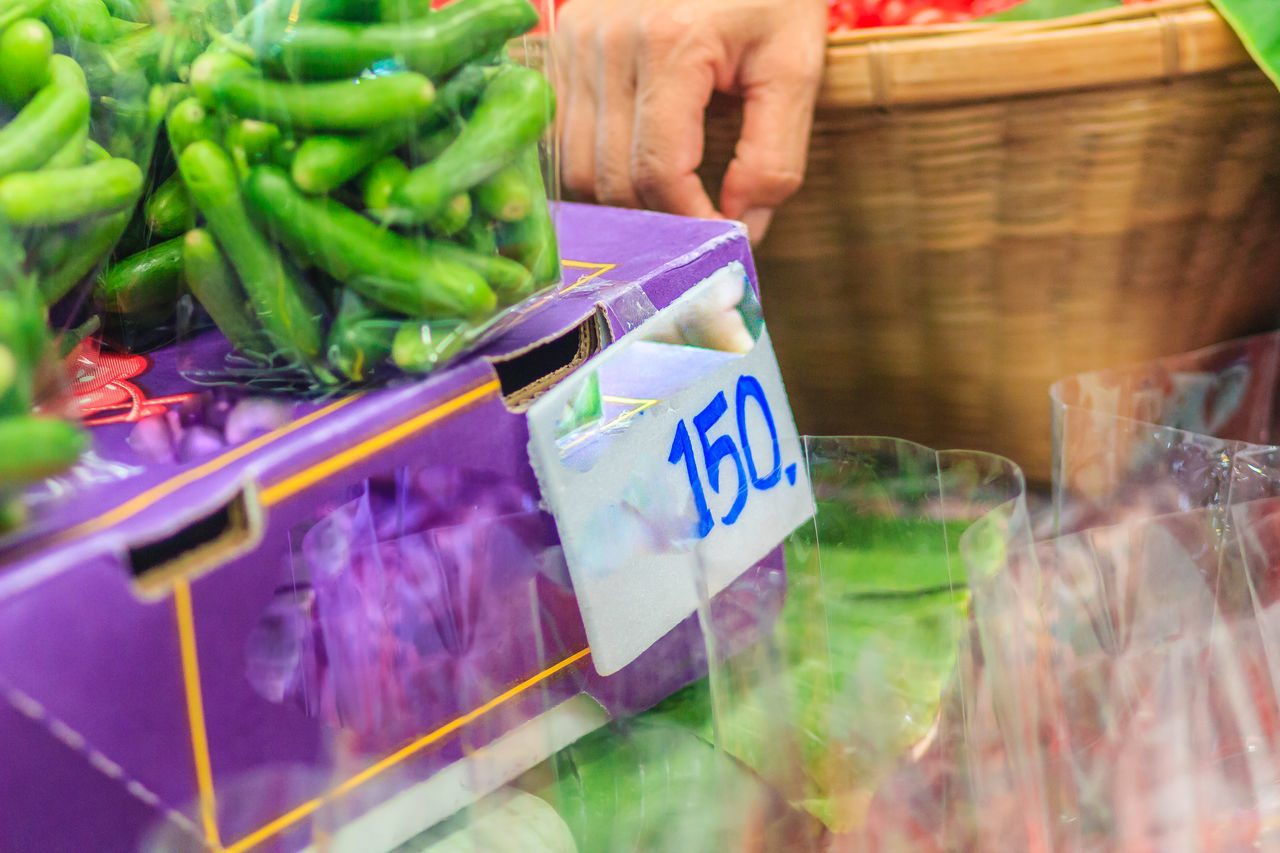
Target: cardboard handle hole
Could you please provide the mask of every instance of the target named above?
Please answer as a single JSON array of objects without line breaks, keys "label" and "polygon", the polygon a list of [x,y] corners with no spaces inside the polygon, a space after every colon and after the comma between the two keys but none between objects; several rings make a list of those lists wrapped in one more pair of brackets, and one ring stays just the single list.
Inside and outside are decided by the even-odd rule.
[{"label": "cardboard handle hole", "polygon": [[127,549],[127,564],[136,584],[144,593],[161,592],[171,585],[174,578],[191,576],[215,567],[251,547],[256,540],[257,526],[250,498],[246,490],[240,490],[232,498],[178,530],[160,539],[132,545]]},{"label": "cardboard handle hole", "polygon": [[601,316],[592,316],[564,334],[508,356],[492,359],[492,364],[499,380],[504,401],[515,412],[526,408],[539,396],[560,381],[601,349]]}]

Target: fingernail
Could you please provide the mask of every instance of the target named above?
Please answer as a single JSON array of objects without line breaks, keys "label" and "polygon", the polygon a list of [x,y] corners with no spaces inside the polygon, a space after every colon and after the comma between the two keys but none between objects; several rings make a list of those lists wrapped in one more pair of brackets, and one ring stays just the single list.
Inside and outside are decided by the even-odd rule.
[{"label": "fingernail", "polygon": [[767,232],[774,214],[774,210],[767,208],[753,208],[746,211],[742,216],[741,221],[746,225],[749,239],[753,244],[759,242]]}]

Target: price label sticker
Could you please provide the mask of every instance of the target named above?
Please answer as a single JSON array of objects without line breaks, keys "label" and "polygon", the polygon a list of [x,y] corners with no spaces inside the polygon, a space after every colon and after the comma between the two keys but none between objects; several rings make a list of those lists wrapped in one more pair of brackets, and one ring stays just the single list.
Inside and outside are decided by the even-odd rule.
[{"label": "price label sticker", "polygon": [[802,450],[771,343],[743,265],[735,262],[709,277],[544,395],[529,409],[530,457],[558,529],[598,672],[607,675],[620,670],[780,544],[798,526],[813,515],[813,503]]}]

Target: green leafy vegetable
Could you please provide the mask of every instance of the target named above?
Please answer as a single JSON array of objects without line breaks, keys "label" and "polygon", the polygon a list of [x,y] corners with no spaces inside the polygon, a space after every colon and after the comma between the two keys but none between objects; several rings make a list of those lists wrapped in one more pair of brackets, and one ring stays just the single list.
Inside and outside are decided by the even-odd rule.
[{"label": "green leafy vegetable", "polygon": [[1251,55],[1273,81],[1280,87],[1280,4],[1273,0],[1212,0],[1220,13],[1232,27]]},{"label": "green leafy vegetable", "polygon": [[1002,12],[978,19],[982,22],[1003,22],[1048,20],[1083,14],[1121,7],[1123,3],[1118,0],[1029,0]]}]

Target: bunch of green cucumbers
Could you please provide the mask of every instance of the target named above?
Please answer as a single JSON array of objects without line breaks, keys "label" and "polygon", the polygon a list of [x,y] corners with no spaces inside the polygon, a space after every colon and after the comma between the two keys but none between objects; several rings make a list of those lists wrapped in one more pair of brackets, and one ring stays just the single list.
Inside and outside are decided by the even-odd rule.
[{"label": "bunch of green cucumbers", "polygon": [[[6,264],[0,265],[0,446],[6,449],[0,452],[0,533],[21,523],[24,508],[17,495],[25,486],[57,474],[73,465],[86,447],[86,436],[73,420],[37,411],[36,401],[53,399],[59,389],[58,360],[46,318],[46,307],[34,279]],[[12,248],[12,233],[0,236],[0,249],[8,259],[20,258],[20,250]]]},{"label": "bunch of green cucumbers", "polygon": [[[28,272],[35,276],[47,304],[57,302],[97,268],[121,236],[143,189],[144,175],[137,159],[145,154],[146,116],[160,108],[149,100],[150,90],[141,90],[134,104],[117,92],[102,97],[91,94],[83,64],[72,56],[81,45],[106,45],[144,25],[114,16],[100,0],[0,0],[0,225],[19,237],[8,248],[24,250]],[[137,128],[129,144],[123,140],[124,124],[114,121],[126,113]],[[108,126],[118,129],[121,135],[107,140],[103,132]],[[111,141],[112,156],[99,141]]]},{"label": "bunch of green cucumbers", "polygon": [[93,300],[111,328],[156,328],[189,292],[243,358],[259,369],[297,371],[323,385],[363,382],[388,372],[427,373],[470,342],[489,317],[559,278],[558,252],[537,148],[554,115],[554,94],[542,73],[514,63],[503,53],[508,42],[535,27],[539,15],[527,0],[458,0],[437,12],[420,0],[265,0],[213,39],[180,76],[187,89],[168,112],[164,126],[172,172],[160,169],[116,258],[98,281]]}]

